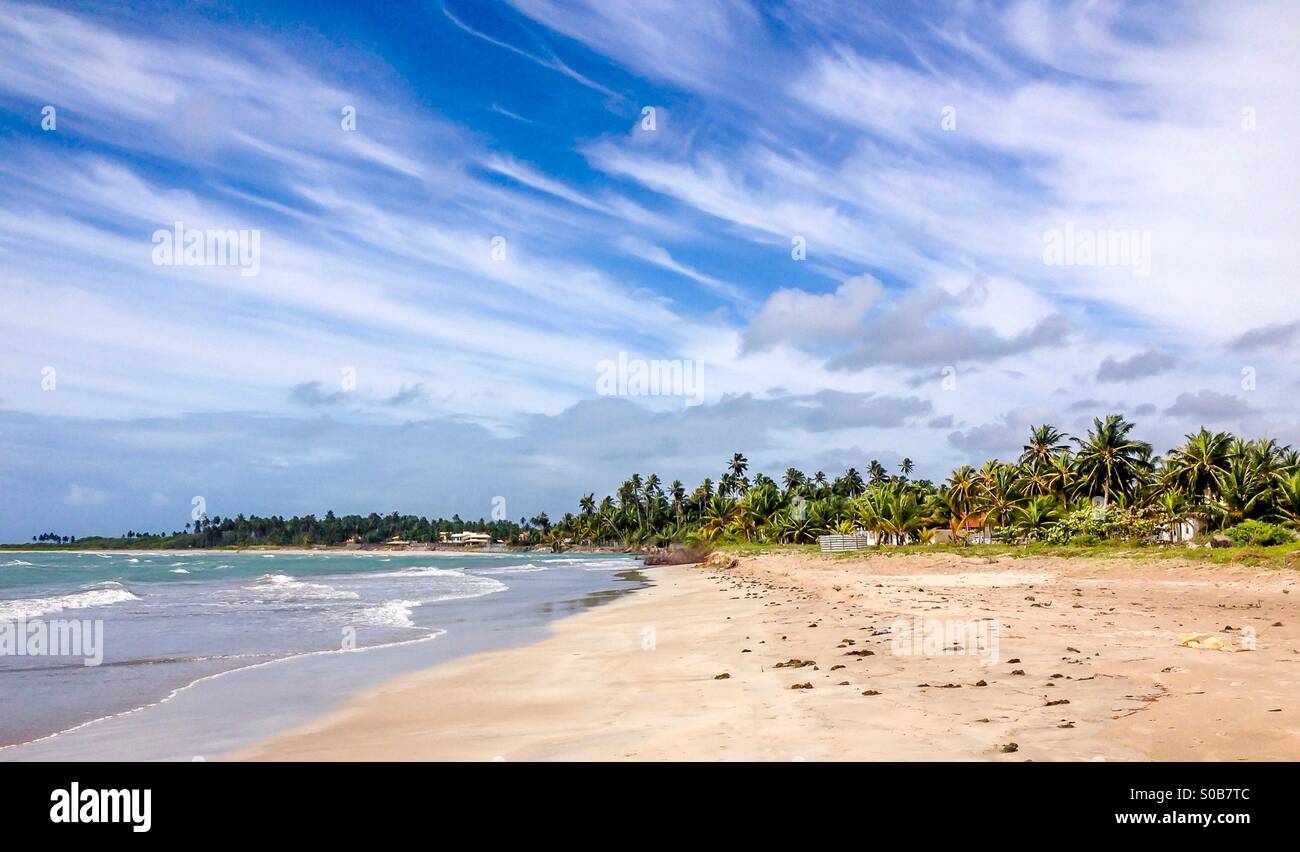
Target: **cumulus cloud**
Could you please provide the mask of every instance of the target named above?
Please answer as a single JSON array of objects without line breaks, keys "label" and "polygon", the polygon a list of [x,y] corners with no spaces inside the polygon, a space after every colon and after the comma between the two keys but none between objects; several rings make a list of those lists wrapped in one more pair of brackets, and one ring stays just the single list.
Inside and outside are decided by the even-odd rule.
[{"label": "cumulus cloud", "polygon": [[1164,410],[1164,414],[1175,417],[1190,418],[1200,418],[1210,422],[1232,420],[1254,413],[1254,409],[1238,396],[1222,393],[1207,389],[1203,389],[1194,394],[1186,392],[1179,394],[1174,403]]},{"label": "cumulus cloud", "polygon": [[1097,380],[1103,382],[1121,382],[1145,378],[1169,371],[1178,364],[1178,360],[1174,355],[1153,349],[1149,349],[1132,355],[1123,359],[1117,359],[1109,356],[1102,361],[1096,375]]},{"label": "cumulus cloud", "polygon": [[780,342],[801,348],[822,349],[828,343],[850,340],[862,333],[862,320],[866,313],[884,298],[885,292],[883,285],[873,277],[864,275],[845,280],[833,293],[815,294],[792,288],[779,290],[772,294],[751,322],[743,337],[744,349],[750,352],[763,350]]},{"label": "cumulus cloud", "polygon": [[1231,341],[1229,345],[1232,350],[1253,350],[1274,347],[1285,347],[1294,343],[1300,333],[1300,321],[1260,326],[1249,330]]}]

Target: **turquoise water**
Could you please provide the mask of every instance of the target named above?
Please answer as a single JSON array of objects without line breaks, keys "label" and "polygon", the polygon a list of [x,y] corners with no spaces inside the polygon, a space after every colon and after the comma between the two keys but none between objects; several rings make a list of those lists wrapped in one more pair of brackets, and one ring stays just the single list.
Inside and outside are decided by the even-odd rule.
[{"label": "turquoise water", "polygon": [[324,710],[348,693],[400,673],[433,664],[454,655],[535,638],[548,620],[601,601],[609,594],[639,586],[638,559],[612,555],[327,553],[304,555],[226,552],[176,555],[145,552],[0,554],[0,625],[78,621],[102,629],[102,661],[87,667],[85,656],[0,653],[0,748],[0,758],[181,757],[233,746]]}]

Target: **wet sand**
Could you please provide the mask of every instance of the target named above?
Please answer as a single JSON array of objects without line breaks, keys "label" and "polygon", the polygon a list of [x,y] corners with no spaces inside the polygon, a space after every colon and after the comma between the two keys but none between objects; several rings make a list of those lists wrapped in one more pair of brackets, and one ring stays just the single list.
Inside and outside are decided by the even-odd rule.
[{"label": "wet sand", "polygon": [[[558,621],[549,637],[531,645],[472,656],[402,677],[347,701],[334,713],[234,754],[235,759],[278,760],[1300,760],[1300,573],[1166,560],[1025,558],[982,559],[940,554],[839,558],[785,554],[743,558],[733,567],[664,566],[646,569],[654,585],[601,608]],[[1224,650],[1179,645],[1191,633]],[[936,626],[952,631],[939,643],[929,641]],[[919,627],[917,638],[900,641],[904,630]]]}]

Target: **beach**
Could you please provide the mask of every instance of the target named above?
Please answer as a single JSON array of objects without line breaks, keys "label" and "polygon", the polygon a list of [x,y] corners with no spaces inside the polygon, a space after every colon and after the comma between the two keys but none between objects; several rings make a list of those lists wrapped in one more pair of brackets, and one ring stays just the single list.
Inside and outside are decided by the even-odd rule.
[{"label": "beach", "polygon": [[1300,576],[1293,570],[1136,558],[973,558],[950,553],[837,557],[779,553],[739,558],[733,566],[661,566],[645,570],[651,584],[604,606],[551,622],[549,635],[530,644],[472,655],[398,677],[343,702],[334,712],[228,754],[236,760],[777,760],[1210,761],[1300,759]]}]

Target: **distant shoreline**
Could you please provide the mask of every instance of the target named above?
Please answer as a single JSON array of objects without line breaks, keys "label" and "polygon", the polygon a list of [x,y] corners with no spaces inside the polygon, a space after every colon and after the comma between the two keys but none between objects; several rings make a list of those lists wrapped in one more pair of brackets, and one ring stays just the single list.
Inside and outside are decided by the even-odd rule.
[{"label": "distant shoreline", "polygon": [[[293,555],[344,554],[364,554],[368,553],[434,555],[502,554],[551,553],[558,552],[544,546],[503,546],[499,549],[431,545],[414,547],[410,546],[347,546],[325,545],[314,547],[266,545],[199,548],[106,547],[88,548],[69,546],[35,547],[23,544],[1,544],[0,552],[19,553],[99,553],[110,552],[133,553],[155,553],[168,555],[272,552]],[[592,546],[565,550],[564,553],[607,553],[639,555],[641,551],[612,547]]]}]

